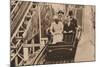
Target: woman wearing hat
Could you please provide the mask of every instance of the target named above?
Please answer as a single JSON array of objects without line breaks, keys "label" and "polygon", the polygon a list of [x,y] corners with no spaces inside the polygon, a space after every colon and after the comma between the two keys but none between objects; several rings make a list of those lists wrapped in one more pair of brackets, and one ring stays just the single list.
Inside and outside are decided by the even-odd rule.
[{"label": "woman wearing hat", "polygon": [[53,20],[54,20],[52,24],[51,23],[50,31],[53,36],[53,40],[52,44],[56,44],[57,42],[61,42],[63,39],[63,33],[62,35],[63,29],[63,23],[58,20],[58,16],[56,14],[53,18]]},{"label": "woman wearing hat", "polygon": [[59,10],[58,13],[58,17],[59,21],[64,22],[64,12],[61,10]]}]

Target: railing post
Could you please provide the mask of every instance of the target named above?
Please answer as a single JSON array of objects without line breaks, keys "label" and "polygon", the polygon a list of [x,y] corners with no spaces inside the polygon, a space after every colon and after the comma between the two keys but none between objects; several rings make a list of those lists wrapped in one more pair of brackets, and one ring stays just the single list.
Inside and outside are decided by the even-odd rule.
[{"label": "railing post", "polygon": [[18,56],[15,57],[15,63],[17,67],[18,64]]},{"label": "railing post", "polygon": [[40,9],[40,5],[42,4],[38,5],[38,9],[39,19],[39,28],[40,40],[40,45],[41,43],[41,20]]},{"label": "railing post", "polygon": [[[24,61],[27,61],[29,57],[28,52],[28,47],[24,46],[23,49],[24,57]],[[24,42],[26,43],[28,41]],[[25,45],[25,44],[24,44],[24,45]]]},{"label": "railing post", "polygon": [[[32,44],[34,45],[34,40],[32,38]],[[33,55],[34,53],[34,46],[33,47]]]}]

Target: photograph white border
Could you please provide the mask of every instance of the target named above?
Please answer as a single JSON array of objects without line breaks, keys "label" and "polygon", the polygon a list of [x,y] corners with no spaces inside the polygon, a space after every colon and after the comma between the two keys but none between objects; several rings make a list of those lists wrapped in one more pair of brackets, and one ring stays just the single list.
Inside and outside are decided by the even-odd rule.
[{"label": "photograph white border", "polygon": [[[10,0],[1,0],[0,3],[0,67],[10,67]],[[99,54],[100,48],[99,49],[100,45],[100,40],[99,42],[100,38],[99,40],[100,36],[100,28],[99,23],[100,25],[100,19],[99,21],[100,17],[100,4],[99,0],[27,0],[28,1],[44,2],[51,2],[56,3],[75,4],[90,5],[96,5],[96,62],[90,62],[76,63],[59,64],[47,65],[35,65],[34,67],[52,67],[50,66],[55,67],[55,66],[58,67],[63,67],[61,66],[66,67],[66,66],[69,67],[85,67],[83,66],[90,67],[97,67],[95,66],[99,65],[100,59],[100,52]],[[26,67],[32,67],[34,66],[23,66]],[[25,1],[26,1],[26,0],[22,0]]]}]

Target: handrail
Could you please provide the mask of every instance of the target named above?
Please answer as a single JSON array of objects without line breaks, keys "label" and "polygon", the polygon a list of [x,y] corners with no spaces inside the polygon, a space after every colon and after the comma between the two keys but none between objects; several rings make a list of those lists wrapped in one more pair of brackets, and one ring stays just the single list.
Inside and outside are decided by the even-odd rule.
[{"label": "handrail", "polygon": [[46,49],[47,48],[47,44],[41,51],[36,58],[33,63],[36,64],[37,64],[37,63],[41,57],[41,56]]},{"label": "handrail", "polygon": [[66,48],[56,48],[58,49],[53,49],[48,52],[52,52],[58,50],[68,50],[72,51],[71,47],[70,49]]},{"label": "handrail", "polygon": [[47,45],[45,46],[38,51],[41,51],[37,53],[35,57],[32,58],[34,59],[31,59],[26,63],[24,65],[34,64],[38,64],[37,63],[40,59],[42,54],[43,54],[47,47]]},{"label": "handrail", "polygon": [[49,46],[50,48],[54,48],[57,47],[55,48],[63,47],[61,48],[66,47],[70,48],[74,46],[70,45],[64,45],[56,46],[58,45],[54,46]]}]

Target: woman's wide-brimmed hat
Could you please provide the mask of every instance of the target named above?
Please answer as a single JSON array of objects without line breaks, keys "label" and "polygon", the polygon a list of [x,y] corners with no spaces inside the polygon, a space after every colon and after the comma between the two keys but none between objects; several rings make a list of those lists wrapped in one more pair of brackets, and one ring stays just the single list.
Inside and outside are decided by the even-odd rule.
[{"label": "woman's wide-brimmed hat", "polygon": [[58,14],[60,13],[63,14],[65,13],[61,10],[60,11],[59,9]]}]

